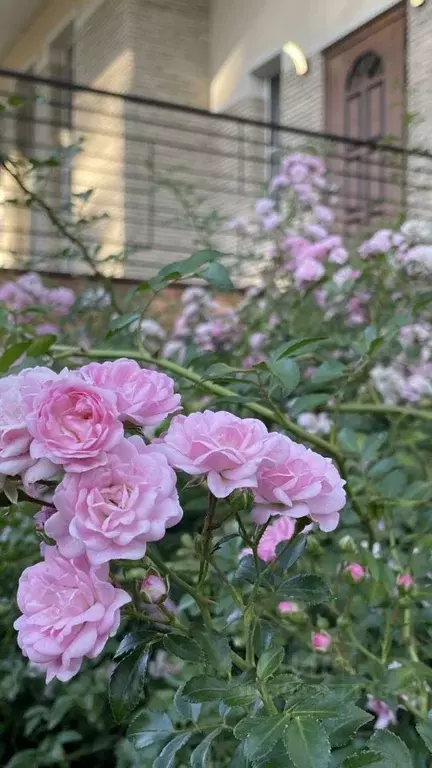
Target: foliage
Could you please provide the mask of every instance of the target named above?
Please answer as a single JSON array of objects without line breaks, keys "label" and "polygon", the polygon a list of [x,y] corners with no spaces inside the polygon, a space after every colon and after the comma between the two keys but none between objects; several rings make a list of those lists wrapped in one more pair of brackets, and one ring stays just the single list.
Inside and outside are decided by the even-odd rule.
[{"label": "foliage", "polygon": [[[112,581],[132,595],[116,638],[70,682],[44,684],[20,657],[11,628],[17,612],[12,598],[22,569],[38,559],[38,543],[47,533],[35,530],[33,515],[41,506],[16,477],[5,481],[2,500],[2,635],[6,651],[1,664],[2,760],[7,766],[85,764],[127,766],[342,768],[429,768],[431,757],[430,509],[432,494],[429,455],[432,415],[430,294],[424,276],[430,268],[430,247],[425,233],[408,222],[399,231],[381,230],[359,248],[328,233],[333,215],[325,169],[318,159],[297,155],[284,160],[272,192],[258,203],[254,216],[233,223],[243,236],[245,256],[253,252],[263,269],[241,300],[221,301],[219,291],[232,288],[240,273],[217,248],[212,225],[203,250],[164,269],[125,298],[101,274],[103,309],[95,312],[81,296],[74,306],[71,325],[36,339],[30,323],[19,321],[6,300],[2,315],[2,372],[11,374],[36,365],[48,365],[53,371],[127,357],[172,375],[181,394],[185,416],[207,409],[260,419],[269,430],[284,434],[332,460],[346,482],[347,502],[336,530],[320,530],[319,515],[298,514],[293,536],[274,542],[275,554],[263,560],[263,541],[273,522],[253,522],[254,489],[239,487],[220,499],[210,493],[205,477],[178,470],[178,487],[184,518],[137,561],[117,559],[111,567]],[[171,328],[165,318],[151,319],[152,301],[166,286],[196,276],[202,281],[183,290],[181,312]],[[148,441],[166,433],[170,420],[151,426],[125,425]],[[149,576],[163,580],[160,598],[152,599],[148,582]],[[86,238],[69,224],[66,232],[83,245],[72,244],[83,256]],[[90,253],[96,277],[102,269]],[[8,165],[25,187],[18,167]]]}]

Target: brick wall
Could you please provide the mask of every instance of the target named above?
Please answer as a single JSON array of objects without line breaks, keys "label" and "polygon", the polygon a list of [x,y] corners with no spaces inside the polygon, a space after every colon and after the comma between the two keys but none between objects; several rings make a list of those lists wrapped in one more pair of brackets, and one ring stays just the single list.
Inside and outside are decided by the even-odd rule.
[{"label": "brick wall", "polygon": [[410,146],[425,149],[432,150],[432,47],[432,2],[427,2],[422,7],[414,8],[408,3],[407,8],[407,107],[410,118],[410,127],[409,136]]},{"label": "brick wall", "polygon": [[293,67],[288,65],[286,69],[282,74],[281,97],[281,103],[282,123],[289,126],[314,131],[324,131],[324,59],[320,52],[309,58],[309,72],[303,76],[297,75]]},{"label": "brick wall", "polygon": [[206,108],[209,104],[209,44],[210,0],[131,0],[131,12],[133,31],[133,41],[135,72],[133,91],[142,96]]}]

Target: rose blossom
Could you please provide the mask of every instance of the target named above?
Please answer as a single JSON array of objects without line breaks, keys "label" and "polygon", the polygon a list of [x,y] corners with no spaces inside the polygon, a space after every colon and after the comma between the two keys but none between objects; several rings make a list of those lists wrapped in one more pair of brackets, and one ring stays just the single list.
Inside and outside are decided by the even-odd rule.
[{"label": "rose blossom", "polygon": [[174,393],[174,381],[163,373],[140,367],[136,361],[124,358],[113,362],[91,363],[82,367],[78,373],[80,377],[92,383],[102,390],[112,392],[115,396],[120,419],[129,421],[142,426],[157,426],[171,413],[178,410],[180,406],[180,395]]},{"label": "rose blossom", "polygon": [[364,567],[357,563],[352,563],[345,568],[346,572],[349,573],[354,582],[358,582],[365,578],[366,572]]},{"label": "rose blossom", "polygon": [[257,549],[258,556],[265,562],[269,562],[276,558],[276,549],[279,543],[290,540],[294,534],[295,528],[295,523],[291,518],[285,517],[281,517],[267,527],[260,539]]},{"label": "rose blossom", "polygon": [[62,554],[67,557],[72,557],[85,553],[94,566],[114,559],[138,559],[144,556],[147,542],[162,540],[167,528],[176,524],[182,519],[182,510],[179,504],[176,488],[176,476],[164,456],[147,447],[141,438],[136,436],[122,440],[109,454],[105,465],[80,473],[67,473],[55,491],[54,503],[58,511],[46,522],[45,532],[56,541]]},{"label": "rose blossom", "polygon": [[56,470],[51,463],[44,461],[38,462],[30,456],[31,437],[27,424],[27,416],[32,406],[33,398],[44,382],[56,378],[56,374],[47,368],[37,367],[33,369],[25,369],[17,375],[10,375],[0,380],[0,473],[11,476],[28,471],[29,475],[28,482],[39,479],[40,469],[43,475],[46,469],[49,477]]},{"label": "rose blossom", "polygon": [[144,595],[150,603],[158,603],[161,599],[166,597],[168,589],[164,579],[154,572],[150,572],[141,582],[140,593]]},{"label": "rose blossom", "polygon": [[326,632],[320,631],[322,632],[316,632],[312,634],[312,646],[314,650],[322,652],[326,652],[330,648],[331,642],[331,636]]},{"label": "rose blossom", "polygon": [[396,581],[397,585],[405,590],[409,590],[413,588],[415,581],[412,575],[408,574],[399,574]]},{"label": "rose blossom", "polygon": [[384,701],[378,699],[372,696],[368,695],[367,709],[376,715],[377,718],[374,724],[374,729],[379,730],[388,728],[390,725],[394,725],[398,722],[395,714]]},{"label": "rose blossom", "polygon": [[334,530],[339,522],[339,513],[345,504],[346,496],[343,486],[345,484],[330,459],[326,458],[278,433],[271,433],[264,447],[264,458],[258,469],[257,476],[258,484],[255,493],[255,506],[252,512],[253,520],[258,523],[265,523],[271,515],[278,514],[293,518],[308,516],[319,525],[320,529],[327,532]]},{"label": "rose blossom", "polygon": [[207,410],[201,413],[197,412],[187,416],[178,416],[174,418],[162,442],[154,447],[164,452],[172,466],[192,475],[206,474],[209,490],[218,498],[224,498],[237,488],[255,487],[257,483],[256,476],[257,468],[261,461],[264,441],[268,434],[265,426],[260,420],[248,418],[243,419],[225,411],[214,412]]},{"label": "rose blossom", "polygon": [[61,465],[69,472],[81,472],[106,463],[106,451],[110,451],[123,437],[123,427],[118,417],[114,394],[96,387],[66,370],[53,381],[45,382],[42,386],[40,395],[34,398],[31,412],[27,418],[27,425],[33,440],[30,446],[30,455],[35,459],[47,459],[55,464]]},{"label": "rose blossom", "polygon": [[278,610],[282,613],[295,613],[299,612],[300,608],[299,610],[298,604],[292,601],[281,601],[278,606]]},{"label": "rose blossom", "polygon": [[22,614],[14,623],[14,628],[18,630],[18,645],[31,663],[46,671],[46,683],[56,677],[65,683],[79,671],[84,657],[94,658],[101,652],[109,637],[116,633],[120,620],[120,607],[132,600],[124,590],[115,588],[108,580],[108,565],[93,570],[84,556],[70,561],[61,555],[56,547],[44,547],[44,560],[25,569],[20,578],[17,599],[19,608]]}]

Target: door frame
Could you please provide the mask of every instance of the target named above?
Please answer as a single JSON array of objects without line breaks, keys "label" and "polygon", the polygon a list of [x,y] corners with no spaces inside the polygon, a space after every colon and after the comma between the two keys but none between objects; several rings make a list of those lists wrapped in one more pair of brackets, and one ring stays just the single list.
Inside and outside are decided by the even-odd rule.
[{"label": "door frame", "polygon": [[[394,20],[398,20],[402,19],[404,23],[404,37],[403,60],[404,74],[403,107],[404,115],[406,112],[407,98],[407,15],[406,2],[402,1],[384,12],[378,15],[362,26],[343,37],[333,43],[322,52],[324,59],[324,98],[325,130],[328,132],[331,109],[331,79],[329,75],[329,66],[332,59],[336,56],[371,36],[375,32],[379,31],[388,24],[389,19]],[[406,125],[406,121],[403,121],[402,146],[406,146],[407,132]]]}]

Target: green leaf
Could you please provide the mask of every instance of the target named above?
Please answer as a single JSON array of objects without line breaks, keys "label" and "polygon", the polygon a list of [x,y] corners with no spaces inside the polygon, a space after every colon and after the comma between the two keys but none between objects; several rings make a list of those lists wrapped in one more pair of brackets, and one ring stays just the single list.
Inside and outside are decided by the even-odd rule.
[{"label": "green leaf", "polygon": [[221,726],[210,732],[194,750],[191,755],[190,762],[190,768],[205,768],[208,764],[208,760],[212,743],[220,734],[225,729]]},{"label": "green leaf", "polygon": [[173,732],[173,727],[170,719],[167,714],[158,712],[143,711],[132,720],[126,735],[131,741],[136,749],[141,749],[165,741]]},{"label": "green leaf", "polygon": [[280,542],[276,548],[276,564],[285,571],[289,570],[297,561],[301,556],[305,550],[307,543],[307,535],[299,534],[287,544],[287,542]]},{"label": "green leaf", "polygon": [[153,763],[153,768],[173,768],[177,752],[184,746],[191,737],[192,733],[181,733],[173,738],[162,750],[158,758]]},{"label": "green leaf", "polygon": [[228,682],[214,677],[201,675],[192,678],[187,682],[183,688],[183,697],[188,701],[198,703],[224,700],[226,694],[228,689]]},{"label": "green leaf", "polygon": [[234,730],[234,733],[237,739],[241,740],[245,739],[245,751],[248,758],[254,761],[267,755],[282,737],[286,723],[286,716],[282,713],[268,717],[248,717],[238,723]]},{"label": "green leaf", "polygon": [[344,708],[342,715],[337,718],[326,720],[324,726],[327,732],[332,748],[343,746],[349,742],[358,729],[373,719],[372,715],[366,712],[355,705],[347,704]]},{"label": "green leaf", "polygon": [[22,356],[27,350],[31,343],[30,341],[25,341],[21,342],[18,342],[12,345],[4,351],[0,358],[0,373],[7,372],[12,364]]},{"label": "green leaf", "polygon": [[285,653],[283,648],[273,647],[263,653],[258,662],[257,669],[257,674],[260,679],[265,681],[270,677],[274,675],[282,663],[284,658]]},{"label": "green leaf", "polygon": [[416,723],[416,729],[425,744],[432,754],[432,723],[428,720]]},{"label": "green leaf", "polygon": [[246,755],[244,741],[237,746],[230,762],[228,768],[250,768],[250,763]]},{"label": "green leaf", "polygon": [[148,651],[143,651],[139,648],[128,655],[122,660],[118,664],[111,675],[109,685],[109,696],[112,713],[116,722],[121,722],[124,717],[135,709],[138,703],[143,690],[146,675],[148,667],[149,657]]},{"label": "green leaf", "polygon": [[27,350],[27,355],[30,357],[37,357],[41,356],[49,351],[50,347],[55,343],[57,339],[56,335],[52,334],[45,334],[32,341]]},{"label": "green leaf", "polygon": [[211,630],[195,631],[194,638],[201,647],[207,667],[211,668],[220,675],[225,676],[229,674],[232,666],[231,651],[227,636]]},{"label": "green leaf", "polygon": [[342,768],[364,768],[367,766],[371,766],[374,768],[382,763],[380,753],[366,749],[358,751],[346,758],[342,764]]},{"label": "green leaf", "polygon": [[148,630],[141,630],[141,629],[129,633],[124,636],[121,641],[113,658],[117,660],[121,657],[139,648],[143,648],[151,642],[155,640],[155,633]]},{"label": "green leaf", "polygon": [[37,758],[38,756],[36,750],[28,749],[15,754],[10,760],[6,763],[5,768],[34,768],[38,765]]},{"label": "green leaf", "polygon": [[406,486],[407,478],[405,472],[400,469],[395,469],[382,479],[379,485],[381,491],[384,496],[395,499],[401,496]]},{"label": "green leaf", "polygon": [[311,378],[311,380],[314,384],[329,381],[343,377],[346,373],[346,367],[340,362],[335,360],[333,361],[327,361],[323,363],[316,369]]},{"label": "green leaf", "polygon": [[320,720],[338,716],[343,710],[345,705],[342,694],[332,691],[327,691],[323,690],[309,697],[304,698],[296,703],[293,708],[293,713],[298,716],[303,715],[309,715]]},{"label": "green leaf", "polygon": [[361,436],[352,430],[346,427],[342,428],[337,436],[338,442],[342,450],[348,453],[359,453],[361,449]]},{"label": "green leaf", "polygon": [[116,318],[110,320],[107,335],[106,333],[106,338],[110,338],[119,331],[127,327],[133,323],[138,321],[141,316],[141,312],[136,312],[124,315],[123,314]]},{"label": "green leaf", "polygon": [[320,337],[307,337],[295,340],[293,340],[287,344],[283,350],[277,354],[277,360],[283,359],[283,358],[294,354],[302,350],[307,346],[313,345],[315,346],[317,342],[325,340],[326,337]]},{"label": "green leaf", "polygon": [[293,417],[295,417],[304,412],[312,411],[319,406],[328,404],[329,397],[329,393],[316,393],[298,397],[294,400],[293,404],[290,408],[290,412]]},{"label": "green leaf", "polygon": [[256,580],[259,573],[259,570],[257,574],[257,569],[253,555],[247,555],[242,557],[240,561],[237,569],[234,575],[234,581],[246,581],[253,584]]},{"label": "green leaf", "polygon": [[213,262],[199,272],[199,275],[212,285],[224,291],[231,291],[235,289],[235,287],[231,279],[227,268],[222,264],[218,262]]},{"label": "green leaf", "polygon": [[227,690],[222,696],[222,699],[225,704],[230,707],[247,706],[249,705],[259,698],[259,693],[254,685],[245,683],[245,684],[238,683],[234,680],[229,683]]},{"label": "green leaf", "polygon": [[184,685],[177,689],[174,698],[174,705],[179,715],[187,721],[197,722],[199,716],[201,711],[201,704],[191,703],[184,698],[183,693]]},{"label": "green leaf", "polygon": [[293,675],[284,673],[279,675],[278,675],[269,681],[268,686],[269,692],[274,696],[283,696],[285,697],[296,694],[300,690],[304,688],[304,684],[303,681]]},{"label": "green leaf", "polygon": [[309,574],[299,574],[283,581],[277,588],[276,597],[277,601],[289,600],[300,601],[312,605],[326,602],[330,599],[331,595],[329,588],[322,578],[318,576]]},{"label": "green leaf", "polygon": [[202,660],[202,651],[198,644],[193,640],[187,637],[178,634],[176,635],[173,634],[164,636],[164,646],[167,651],[186,661],[198,663]]},{"label": "green leaf", "polygon": [[267,368],[283,387],[285,394],[290,394],[298,385],[300,381],[300,371],[296,362],[288,357],[280,360],[271,360],[267,361]]},{"label": "green leaf", "polygon": [[373,750],[377,751],[384,759],[386,764],[386,768],[413,768],[413,764],[411,758],[407,745],[395,734],[387,730],[382,730],[374,734],[370,740],[369,744]]},{"label": "green leaf", "polygon": [[288,725],[284,732],[284,741],[288,754],[296,768],[327,768],[330,760],[330,745],[325,730],[317,721],[310,717],[295,717]]}]

